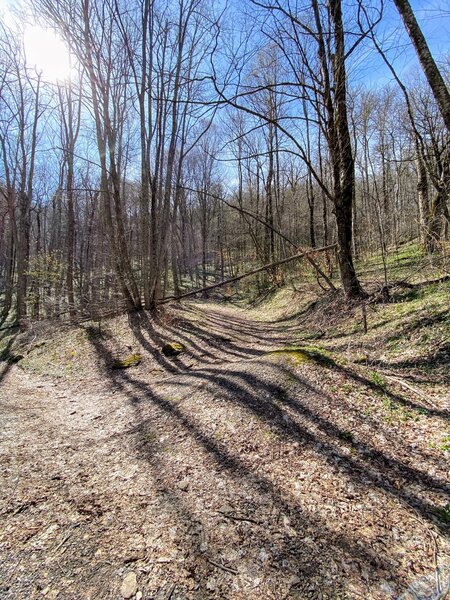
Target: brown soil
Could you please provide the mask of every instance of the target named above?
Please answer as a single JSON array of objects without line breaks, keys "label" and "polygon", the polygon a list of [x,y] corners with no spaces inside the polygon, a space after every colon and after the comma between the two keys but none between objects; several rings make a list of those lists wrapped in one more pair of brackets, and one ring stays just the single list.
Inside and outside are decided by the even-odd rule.
[{"label": "brown soil", "polygon": [[[395,384],[384,390],[368,379],[362,367],[343,363],[310,350],[300,352],[287,348],[299,325],[253,322],[241,311],[204,304],[182,310],[176,320],[157,327],[144,316],[133,318],[133,333],[145,358],[139,365],[122,371],[110,369],[115,356],[112,344],[101,332],[90,337],[102,372],[77,380],[50,378],[5,364],[0,391],[2,417],[0,519],[0,598],[118,599],[123,597],[169,599],[397,598],[419,579],[424,587],[447,585],[450,561],[448,527],[443,509],[449,501],[448,454],[438,446],[450,416],[436,396],[431,407]],[[162,337],[185,344],[187,351],[175,358],[166,358],[158,351]],[[123,581],[130,572],[136,574],[137,586],[131,581],[128,593]]]}]

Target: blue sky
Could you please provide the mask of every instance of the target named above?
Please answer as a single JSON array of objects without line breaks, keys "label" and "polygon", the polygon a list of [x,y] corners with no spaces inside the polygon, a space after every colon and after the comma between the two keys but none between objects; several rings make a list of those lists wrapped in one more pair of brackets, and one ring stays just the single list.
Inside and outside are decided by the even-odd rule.
[{"label": "blue sky", "polygon": [[[450,0],[409,0],[434,56],[438,63],[450,55]],[[416,56],[396,9],[393,0],[385,0],[385,12],[383,20],[378,29],[378,36],[384,38],[383,46],[389,50],[389,56],[402,78],[407,77],[419,68]],[[374,87],[391,80],[390,75],[376,52],[370,52],[365,56],[361,56],[357,63],[350,66],[351,78],[369,85],[373,82]],[[28,5],[27,0],[0,0],[0,15],[3,14],[9,20],[9,9]],[[345,9],[346,0],[343,3]],[[251,12],[248,5],[247,10]],[[354,4],[353,0],[350,4]]]},{"label": "blue sky", "polygon": [[[450,57],[450,0],[410,0],[411,5],[435,59],[439,63]],[[388,50],[388,55],[400,76],[405,79],[412,76],[420,67],[414,50],[395,6],[392,0],[387,0],[385,10],[384,18],[377,31],[377,37],[383,39],[383,47]],[[357,65],[353,66],[353,78],[374,87],[392,80],[392,77],[376,52],[372,51],[366,56],[358,61]]]}]

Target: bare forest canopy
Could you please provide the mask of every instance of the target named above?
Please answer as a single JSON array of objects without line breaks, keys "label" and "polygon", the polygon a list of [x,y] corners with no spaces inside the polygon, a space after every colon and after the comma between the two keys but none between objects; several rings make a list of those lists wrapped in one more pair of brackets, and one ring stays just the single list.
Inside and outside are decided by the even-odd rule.
[{"label": "bare forest canopy", "polygon": [[[386,254],[406,241],[420,239],[424,252],[437,253],[448,238],[450,177],[449,147],[449,53],[434,57],[409,2],[402,0],[349,2],[342,0],[207,2],[203,0],[28,0],[16,19],[22,26],[3,20],[0,30],[0,276],[1,323],[21,323],[31,319],[61,316],[72,319],[118,310],[152,309],[166,297],[178,298],[200,288],[206,294],[224,281],[237,281],[247,272],[254,274],[258,293],[279,283],[298,263],[285,260],[310,248],[333,247],[333,252],[306,256],[321,285],[332,287],[333,267],[338,271],[342,288],[350,298],[365,295],[354,260],[371,253]],[[417,60],[415,73],[402,73],[392,56],[398,49],[386,33],[396,18],[397,36]],[[381,64],[389,78],[372,81],[359,74]],[[42,33],[33,47],[29,46],[26,22]],[[35,58],[44,47],[49,51],[45,67]]]}]

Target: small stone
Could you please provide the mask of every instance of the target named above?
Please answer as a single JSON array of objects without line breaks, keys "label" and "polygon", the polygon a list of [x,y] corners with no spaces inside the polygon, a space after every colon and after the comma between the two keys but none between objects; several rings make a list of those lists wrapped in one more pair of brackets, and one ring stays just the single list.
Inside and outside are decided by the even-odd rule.
[{"label": "small stone", "polygon": [[121,594],[123,598],[127,599],[131,598],[136,594],[137,588],[137,575],[133,572],[129,572],[124,579],[122,583],[121,590]]},{"label": "small stone", "polygon": [[210,591],[215,591],[216,589],[216,581],[214,577],[209,577],[206,583],[206,588]]},{"label": "small stone", "polygon": [[196,584],[195,580],[191,577],[189,577],[186,581],[186,582],[188,589],[192,590],[195,589],[196,585]]},{"label": "small stone", "polygon": [[226,502],[220,506],[219,511],[219,512],[227,514],[233,512],[233,507],[228,503]]},{"label": "small stone", "polygon": [[260,561],[264,563],[265,562],[268,560],[269,556],[265,548],[261,548],[261,549],[258,555]]},{"label": "small stone", "polygon": [[135,600],[141,600],[143,595],[141,591],[139,591],[136,593]]},{"label": "small stone", "polygon": [[183,491],[187,491],[187,490],[189,486],[189,482],[186,478],[178,483],[178,488]]}]

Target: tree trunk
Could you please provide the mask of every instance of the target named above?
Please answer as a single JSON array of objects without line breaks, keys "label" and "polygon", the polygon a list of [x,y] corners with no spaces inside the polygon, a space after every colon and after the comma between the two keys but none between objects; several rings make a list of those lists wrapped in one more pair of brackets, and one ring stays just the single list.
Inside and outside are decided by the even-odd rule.
[{"label": "tree trunk", "polygon": [[20,192],[19,197],[19,212],[18,235],[17,262],[17,281],[16,304],[16,319],[19,324],[27,315],[26,299],[28,283],[28,275],[27,273],[29,249],[30,229],[30,201],[26,192]]},{"label": "tree trunk", "polygon": [[450,93],[438,68],[433,58],[424,36],[418,24],[412,9],[408,0],[393,0],[400,14],[410,38],[414,46],[420,62],[437,103],[442,116],[448,131],[450,132]]},{"label": "tree trunk", "polygon": [[416,159],[417,183],[417,189],[419,209],[420,231],[420,236],[422,244],[426,249],[429,245],[429,215],[430,211],[429,200],[429,193],[427,173],[426,168],[421,156],[419,154]]},{"label": "tree trunk", "polygon": [[331,18],[334,32],[335,46],[335,54],[333,62],[333,71],[335,92],[334,97],[334,117],[333,130],[331,134],[332,143],[330,149],[332,156],[334,180],[334,199],[338,238],[338,256],[342,285],[347,296],[352,298],[364,295],[354,267],[352,253],[352,210],[355,182],[355,168],[348,122],[346,89],[347,81],[345,63],[344,29],[343,30],[341,0],[330,0]]},{"label": "tree trunk", "polygon": [[431,254],[435,252],[439,249],[441,238],[441,233],[443,226],[443,220],[446,204],[446,196],[444,192],[438,192],[431,205],[430,216],[426,242],[427,251]]}]

